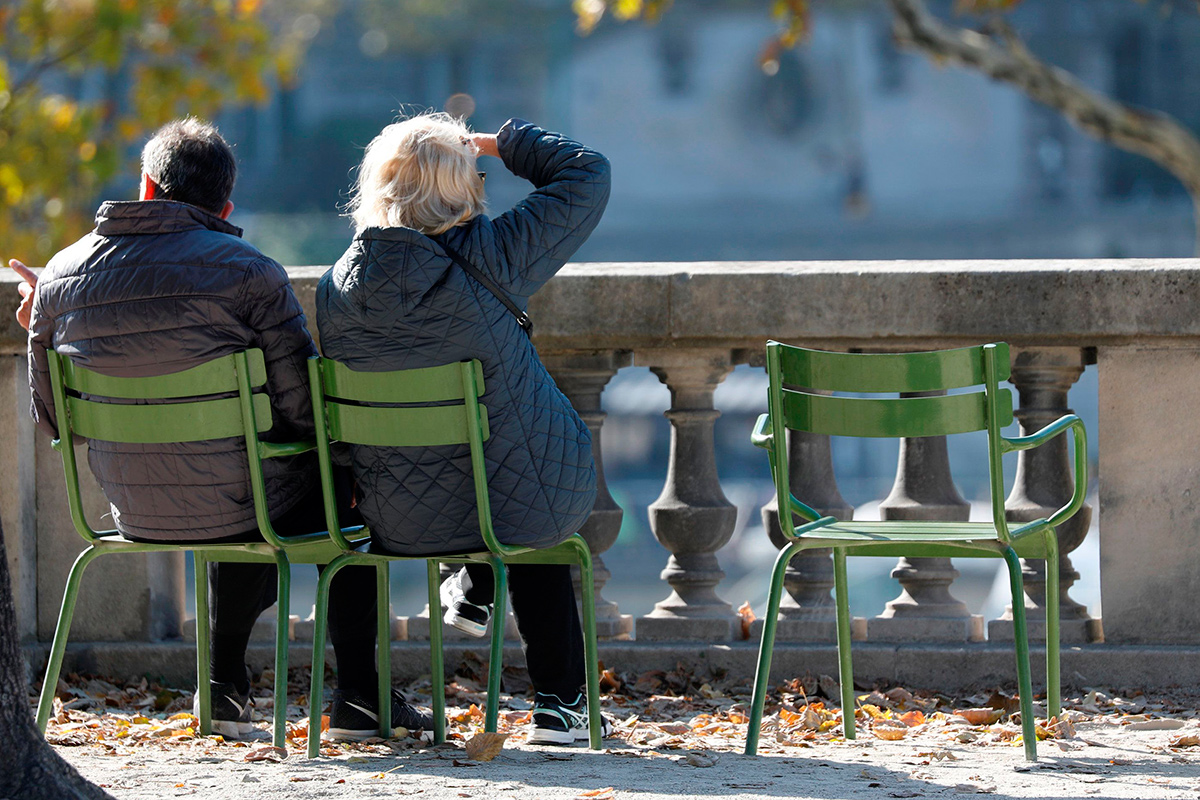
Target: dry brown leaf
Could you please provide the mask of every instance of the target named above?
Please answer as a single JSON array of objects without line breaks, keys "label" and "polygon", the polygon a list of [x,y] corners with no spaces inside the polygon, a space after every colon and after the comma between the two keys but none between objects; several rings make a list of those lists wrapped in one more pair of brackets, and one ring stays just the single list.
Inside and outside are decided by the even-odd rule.
[{"label": "dry brown leaf", "polygon": [[999,721],[1003,714],[1002,711],[988,707],[957,710],[954,713],[962,717],[971,725],[990,725]]},{"label": "dry brown leaf", "polygon": [[285,748],[270,746],[265,746],[251,750],[245,755],[243,760],[247,762],[261,762],[265,761],[278,762],[287,758],[288,753]]},{"label": "dry brown leaf", "polygon": [[897,719],[909,727],[913,727],[925,723],[925,714],[919,710],[914,710],[901,715]]},{"label": "dry brown leaf", "polygon": [[1185,727],[1185,720],[1166,718],[1157,718],[1143,721],[1131,722],[1125,727],[1129,730],[1144,731],[1176,730]]},{"label": "dry brown leaf", "polygon": [[1169,742],[1169,746],[1177,748],[1200,746],[1200,735],[1196,734],[1184,734],[1174,738]]},{"label": "dry brown leaf", "polygon": [[740,618],[741,639],[748,640],[751,635],[751,624],[757,619],[748,601],[744,603],[736,610]]},{"label": "dry brown leaf", "polygon": [[582,798],[603,798],[612,797],[614,791],[614,787],[605,787],[603,788],[581,792],[575,797]]},{"label": "dry brown leaf", "polygon": [[905,738],[908,732],[908,726],[901,723],[898,724],[893,722],[886,723],[882,721],[878,721],[872,727],[872,733],[878,738],[884,740],[899,740]]},{"label": "dry brown leaf", "polygon": [[1076,731],[1072,722],[1068,718],[1051,717],[1047,723],[1047,727],[1053,738],[1060,739],[1075,738]]},{"label": "dry brown leaf", "polygon": [[469,759],[481,762],[491,761],[500,753],[509,734],[482,732],[469,739],[466,743],[466,752]]}]

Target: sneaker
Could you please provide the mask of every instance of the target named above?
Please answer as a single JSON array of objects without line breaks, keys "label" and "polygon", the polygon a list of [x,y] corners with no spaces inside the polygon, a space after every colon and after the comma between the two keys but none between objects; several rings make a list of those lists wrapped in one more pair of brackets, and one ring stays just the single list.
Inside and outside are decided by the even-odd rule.
[{"label": "sneaker", "polygon": [[[589,718],[586,697],[580,692],[573,703],[566,704],[557,695],[538,692],[535,697],[535,706],[532,713],[534,729],[528,741],[537,744],[570,744],[576,741],[589,739]],[[601,737],[604,738],[612,735],[612,724],[607,717],[601,715]]]},{"label": "sneaker", "polygon": [[[210,682],[211,732],[222,736],[227,739],[236,740],[253,730],[251,719],[251,711],[253,704],[249,694],[249,685],[245,693],[238,690],[234,683]],[[199,719],[200,713],[200,696],[198,692],[194,695],[193,714]]]},{"label": "sneaker", "polygon": [[[331,740],[354,740],[359,741],[380,735],[377,698],[367,698],[358,692],[343,692],[338,690],[334,697],[327,736]],[[400,693],[393,689],[391,695],[392,706],[391,711],[392,735],[396,736],[401,728],[407,731],[433,731],[433,715],[418,709],[406,701]]]},{"label": "sneaker", "polygon": [[486,635],[492,609],[490,604],[480,605],[468,602],[461,584],[466,569],[461,569],[441,584],[440,595],[442,603],[447,609],[443,619],[444,623],[474,637],[482,637]]}]

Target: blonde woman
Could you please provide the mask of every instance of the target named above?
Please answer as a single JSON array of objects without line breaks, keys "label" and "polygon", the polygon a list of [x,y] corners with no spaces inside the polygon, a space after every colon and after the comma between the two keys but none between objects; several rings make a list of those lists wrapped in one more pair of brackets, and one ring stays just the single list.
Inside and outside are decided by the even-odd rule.
[{"label": "blonde woman", "polygon": [[[542,364],[520,319],[530,297],[565,264],[599,222],[609,196],[610,170],[605,156],[566,137],[520,120],[509,120],[496,135],[474,134],[459,120],[444,114],[424,114],[386,127],[367,147],[350,204],[357,231],[350,248],[318,284],[317,317],[324,354],[362,372],[428,367],[477,357],[483,364],[490,431],[485,453],[495,531],[502,543],[535,547],[551,546],[577,530],[590,514],[597,489],[589,432]],[[352,447],[352,463],[359,487],[358,506],[378,545],[405,555],[481,550],[467,447],[415,449]],[[588,737],[582,639],[570,574],[567,566],[515,565],[509,568],[511,599],[536,696],[532,742],[564,744]],[[487,566],[462,570],[442,585],[447,623],[478,637],[487,632],[493,578]],[[495,219],[486,216],[483,180],[475,164],[479,156],[499,157],[510,171],[534,184],[534,192]],[[330,727],[340,725],[336,701]]]}]

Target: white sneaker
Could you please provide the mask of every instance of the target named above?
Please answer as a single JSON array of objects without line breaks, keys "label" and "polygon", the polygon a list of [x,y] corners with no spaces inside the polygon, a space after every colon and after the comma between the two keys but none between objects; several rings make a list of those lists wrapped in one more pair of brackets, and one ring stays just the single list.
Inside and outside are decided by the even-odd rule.
[{"label": "white sneaker", "polygon": [[[578,740],[586,740],[590,738],[589,719],[586,697],[580,692],[575,701],[569,704],[563,702],[558,695],[537,692],[535,698],[535,705],[532,715],[534,729],[527,742],[537,744],[571,744]],[[601,713],[601,738],[612,736],[612,725],[610,720]]]},{"label": "white sneaker", "polygon": [[464,567],[442,583],[440,590],[440,600],[447,609],[443,618],[444,623],[471,636],[479,638],[486,635],[492,610],[491,604],[481,605],[469,602],[466,598],[462,586],[462,580],[466,572]]}]

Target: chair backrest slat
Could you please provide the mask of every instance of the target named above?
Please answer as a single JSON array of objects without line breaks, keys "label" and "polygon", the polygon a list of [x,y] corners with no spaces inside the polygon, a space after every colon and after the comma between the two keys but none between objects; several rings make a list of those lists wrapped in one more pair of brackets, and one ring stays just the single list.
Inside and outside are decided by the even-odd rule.
[{"label": "chair backrest slat", "polygon": [[[65,388],[84,394],[123,399],[165,399],[211,395],[238,392],[238,384],[234,356],[225,356],[186,370],[154,377],[119,377],[104,375],[76,364],[68,357],[63,357],[61,362]],[[266,384],[265,360],[261,349],[246,350],[252,389]]]},{"label": "chair backrest slat", "polygon": [[[330,439],[359,445],[405,447],[418,447],[470,443],[464,405],[414,407],[410,408],[349,405],[326,397],[326,413]],[[489,436],[486,407],[479,405],[483,440]]]},{"label": "chair backrest slat", "polygon": [[[236,397],[202,401],[143,405],[121,404],[66,397],[66,403],[72,430],[75,434],[96,440],[127,443],[161,443],[192,442],[244,436],[240,399]],[[257,431],[261,433],[271,428],[272,418],[269,396],[260,393],[253,396]]]},{"label": "chair backrest slat", "polygon": [[[986,393],[980,392],[943,396],[875,399],[835,397],[783,390],[784,421],[788,428],[819,434],[858,437],[918,437],[955,434],[988,429]],[[997,392],[998,415],[1001,427],[1012,421],[1013,412],[1011,390],[1004,389]]]},{"label": "chair backrest slat", "polygon": [[[779,354],[781,378],[784,385],[824,391],[877,393],[892,392],[923,392],[980,385],[985,383],[983,348],[974,347],[943,351],[888,354],[857,354],[829,352],[782,346]],[[996,361],[999,368],[998,382],[1009,378],[1009,349],[1007,343],[997,343],[996,348]]]},{"label": "chair backrest slat", "polygon": [[[322,359],[322,379],[327,400],[334,398],[364,403],[415,404],[463,400],[464,394],[462,371],[458,362],[435,367],[385,372],[365,372],[355,371],[336,361]],[[482,365],[475,361],[476,382],[482,394],[483,388]]]}]

